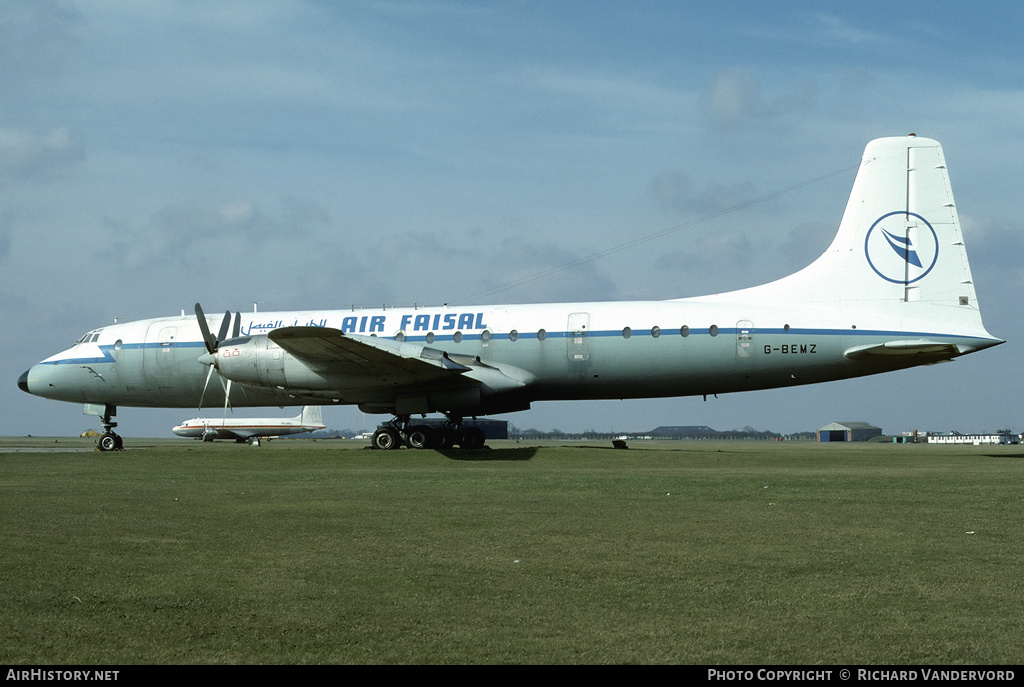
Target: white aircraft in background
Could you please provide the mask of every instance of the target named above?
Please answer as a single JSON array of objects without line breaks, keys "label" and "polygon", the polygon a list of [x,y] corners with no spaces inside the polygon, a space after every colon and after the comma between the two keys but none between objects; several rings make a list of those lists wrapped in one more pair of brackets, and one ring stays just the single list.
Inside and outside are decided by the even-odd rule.
[{"label": "white aircraft in background", "polygon": [[310,432],[326,428],[322,418],[322,408],[318,406],[304,406],[300,415],[293,418],[196,418],[188,420],[172,429],[174,434],[185,437],[201,438],[205,441],[212,441],[216,439],[233,439],[240,443],[245,441],[266,437],[280,436]]},{"label": "white aircraft in background", "polygon": [[[100,405],[104,432],[98,445],[105,451],[121,447],[121,438],[113,432],[116,406],[194,407],[209,398],[237,407],[336,404],[356,404],[364,412],[393,414],[394,420],[375,431],[372,442],[376,448],[481,446],[482,432],[462,427],[462,418],[521,410],[540,400],[615,399],[714,394],[808,384],[874,374],[943,361],[1003,343],[985,331],[941,146],[936,141],[912,135],[874,140],[867,145],[839,230],[828,250],[807,268],[771,283],[727,293],[665,301],[616,302],[284,312],[224,315],[217,337],[197,303],[194,317],[166,317],[107,326],[88,332],[74,346],[31,367],[17,380],[21,390],[52,399]],[[437,431],[411,421],[412,415],[445,413],[450,423]]]}]

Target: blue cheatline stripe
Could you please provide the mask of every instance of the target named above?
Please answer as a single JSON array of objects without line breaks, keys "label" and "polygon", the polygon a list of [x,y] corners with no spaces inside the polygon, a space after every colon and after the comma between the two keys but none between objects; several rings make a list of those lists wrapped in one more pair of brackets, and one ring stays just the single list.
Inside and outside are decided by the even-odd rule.
[{"label": "blue cheatline stripe", "polygon": [[[71,358],[41,362],[40,364],[51,365],[112,363],[116,362],[112,354],[114,344],[104,344],[98,346],[103,356],[95,357]],[[158,343],[123,343],[120,351],[171,348],[177,349],[200,348],[205,349],[205,342],[177,342],[169,346],[164,346]]]},{"label": "blue cheatline stripe", "polygon": [[[926,337],[940,339],[964,339],[962,335],[935,332],[868,329],[791,328],[758,328],[742,329],[733,327],[718,329],[718,336],[734,336],[741,331],[752,331],[754,336],[774,335],[779,336],[881,336],[907,338],[912,337]],[[115,347],[111,344],[99,345],[102,356],[96,357],[71,358],[41,362],[46,365],[89,364],[112,363],[116,362],[111,353]],[[170,346],[164,346],[158,343],[123,343],[121,350],[137,350],[171,348],[176,349],[205,349],[205,344],[201,341],[189,342],[176,342]],[[622,330],[589,330],[584,336],[588,338],[622,338]],[[546,339],[566,339],[580,336],[579,332],[563,331],[546,331]],[[659,338],[681,338],[678,328],[663,329]],[[633,329],[632,338],[652,338],[650,329]],[[478,333],[462,333],[462,342],[481,341],[483,337]],[[518,332],[518,340],[538,340],[538,332]],[[711,336],[709,330],[691,328],[687,337]],[[435,335],[433,343],[446,343],[454,341],[454,333],[450,335]],[[491,341],[510,341],[509,333],[491,333]],[[406,336],[406,342],[426,343],[426,336]],[[980,341],[985,339],[981,337],[970,337]]]},{"label": "blue cheatline stripe", "polygon": [[[783,328],[723,328],[718,329],[718,336],[734,336],[742,331],[751,332],[756,336],[772,335],[791,336],[870,336],[951,338],[962,339],[962,335],[935,332],[870,329],[791,328],[787,330]],[[622,330],[592,330],[583,335],[587,338],[623,338]],[[546,331],[546,339],[562,339],[579,337],[580,333],[567,331]],[[659,338],[683,338],[679,332],[679,328],[662,329]],[[632,329],[632,338],[652,337],[650,329]],[[538,332],[518,332],[518,340],[538,340]],[[697,329],[691,328],[687,337],[704,336],[711,336],[708,329]],[[509,333],[491,333],[491,341],[510,341]],[[435,335],[433,343],[453,341],[454,335]],[[462,342],[481,340],[481,334],[462,334]],[[426,342],[426,336],[407,336],[405,340],[409,342]]]}]

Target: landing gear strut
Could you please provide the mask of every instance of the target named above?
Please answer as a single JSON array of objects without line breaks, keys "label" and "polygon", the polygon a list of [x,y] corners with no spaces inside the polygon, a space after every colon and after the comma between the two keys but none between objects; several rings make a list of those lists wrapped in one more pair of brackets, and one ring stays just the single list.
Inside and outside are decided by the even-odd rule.
[{"label": "landing gear strut", "polygon": [[118,424],[111,419],[116,415],[116,406],[107,404],[101,416],[101,423],[104,430],[99,439],[97,446],[100,451],[118,451],[123,450],[123,438],[112,430]]},{"label": "landing gear strut", "polygon": [[486,438],[482,430],[476,427],[463,427],[463,417],[448,413],[448,421],[440,427],[432,427],[425,424],[411,425],[409,415],[399,415],[385,425],[378,428],[374,433],[371,440],[372,447],[381,450],[396,450],[404,445],[416,449],[429,448],[439,450],[449,449],[457,445],[465,449],[477,449],[485,446]]}]

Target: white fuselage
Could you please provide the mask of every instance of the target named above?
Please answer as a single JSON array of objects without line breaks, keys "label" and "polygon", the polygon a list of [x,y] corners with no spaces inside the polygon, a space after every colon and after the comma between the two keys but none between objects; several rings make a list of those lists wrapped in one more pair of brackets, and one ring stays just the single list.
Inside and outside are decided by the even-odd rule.
[{"label": "white fuselage", "polygon": [[[710,394],[813,383],[881,372],[918,363],[901,359],[890,362],[858,362],[843,355],[851,348],[898,339],[935,339],[961,347],[964,353],[999,342],[983,331],[936,331],[936,327],[897,316],[883,322],[878,313],[835,307],[743,305],[698,298],[659,302],[581,303],[481,307],[263,313],[242,315],[241,334],[263,334],[279,327],[302,325],[335,328],[355,337],[405,337],[406,342],[424,344],[451,354],[478,356],[487,363],[516,369],[523,384],[494,394],[494,408],[525,407],[533,400],[658,397]],[[65,401],[129,406],[196,407],[206,387],[206,406],[224,403],[223,387],[216,383],[206,385],[208,366],[197,361],[206,350],[195,317],[181,316],[104,326],[97,335],[35,365],[28,373],[32,394]],[[315,395],[295,396],[295,390],[246,386],[231,393],[233,406],[270,406],[336,403],[386,406],[395,392],[356,380],[347,387],[315,390]]]}]

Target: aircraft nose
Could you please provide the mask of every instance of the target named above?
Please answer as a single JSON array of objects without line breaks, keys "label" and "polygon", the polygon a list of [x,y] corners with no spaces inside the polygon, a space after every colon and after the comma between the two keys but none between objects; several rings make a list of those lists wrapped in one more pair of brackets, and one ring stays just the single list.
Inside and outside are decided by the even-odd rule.
[{"label": "aircraft nose", "polygon": [[18,387],[22,390],[28,393],[31,393],[29,389],[28,382],[28,378],[29,370],[27,370],[19,376],[18,381]]}]

